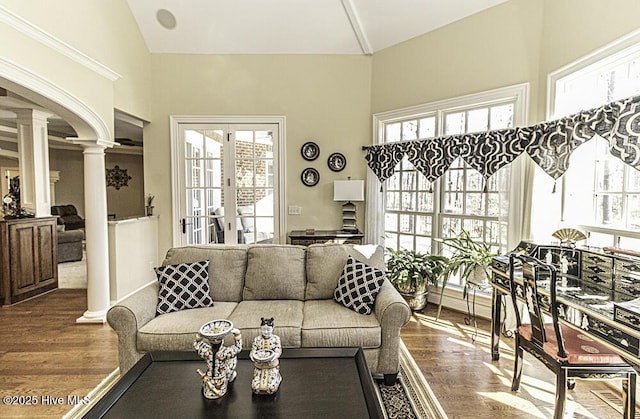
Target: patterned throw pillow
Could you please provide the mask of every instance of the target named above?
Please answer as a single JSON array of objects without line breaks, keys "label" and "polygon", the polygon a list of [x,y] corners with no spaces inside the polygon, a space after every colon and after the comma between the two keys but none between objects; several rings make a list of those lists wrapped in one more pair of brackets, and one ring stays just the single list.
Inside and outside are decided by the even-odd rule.
[{"label": "patterned throw pillow", "polygon": [[334,299],[348,308],[362,314],[371,314],[375,299],[385,279],[385,273],[378,269],[367,265],[349,256],[343,270],[334,293]]},{"label": "patterned throw pillow", "polygon": [[154,268],[160,287],[157,309],[157,315],[187,309],[213,306],[213,301],[211,297],[208,279],[208,272],[209,260],[190,263],[185,263],[158,267]]}]

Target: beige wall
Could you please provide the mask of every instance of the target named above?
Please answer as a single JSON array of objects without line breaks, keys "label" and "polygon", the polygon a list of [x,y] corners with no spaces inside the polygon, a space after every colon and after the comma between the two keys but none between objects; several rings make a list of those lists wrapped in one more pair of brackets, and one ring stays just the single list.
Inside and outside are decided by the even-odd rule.
[{"label": "beige wall", "polygon": [[541,56],[539,66],[540,71],[539,96],[543,99],[538,102],[537,120],[544,120],[546,115],[546,97],[547,91],[546,78],[548,74],[565,66],[570,63],[603,47],[621,37],[629,33],[640,29],[640,2],[636,0],[615,0],[604,2],[596,0],[544,0],[544,24],[542,31]]},{"label": "beige wall", "polygon": [[640,2],[632,0],[617,0],[610,2],[595,0],[512,0],[424,35],[375,53],[373,57],[372,78],[372,113],[380,112],[526,82],[530,82],[530,122],[535,123],[545,119],[545,110],[548,74],[640,27],[637,17],[640,13]]},{"label": "beige wall", "polygon": [[[111,129],[114,108],[150,121],[145,130],[144,172],[147,190],[156,195],[156,211],[159,215],[159,252],[164,252],[171,244],[171,201],[169,115],[283,115],[287,117],[286,147],[286,205],[302,205],[302,216],[287,216],[288,230],[307,228],[336,228],[340,226],[340,205],[332,201],[332,181],[348,177],[363,178],[367,171],[360,146],[371,142],[371,113],[385,111],[529,81],[531,85],[531,123],[544,119],[547,74],[637,28],[640,5],[636,0],[513,0],[430,33],[378,52],[371,56],[273,55],[152,55],[148,53],[125,0],[29,0],[0,0],[0,4],[122,75],[120,80],[113,82],[0,22],[0,39],[12,41],[0,43],[0,57],[27,69],[75,96],[100,116]],[[300,156],[300,146],[308,140],[315,140],[321,147],[320,159],[307,163]],[[347,156],[347,168],[341,173],[330,172],[325,159],[335,150]],[[321,180],[318,186],[309,189],[300,183],[300,173],[306,166],[319,169]],[[77,183],[58,196],[58,200],[74,199],[72,189],[81,186]],[[76,165],[73,178],[61,173],[61,181],[82,178],[81,165]],[[56,165],[64,160],[59,156],[53,158]],[[358,214],[365,215],[361,205]],[[107,158],[107,167],[114,163]]]},{"label": "beige wall", "polygon": [[121,219],[136,216],[143,216],[145,213],[144,204],[144,175],[143,156],[108,152],[106,156],[105,163],[106,169],[113,169],[116,164],[121,169],[126,169],[128,174],[131,178],[128,182],[128,186],[117,189],[112,186],[107,186],[107,214],[115,214],[116,219]]},{"label": "beige wall", "polygon": [[530,81],[533,85],[538,77],[540,30],[542,23],[542,0],[512,0],[427,34],[386,49],[374,54],[372,84],[372,109],[374,113],[450,98]]},{"label": "beige wall", "polygon": [[[122,169],[127,169],[127,174],[133,178],[129,180],[127,187],[121,187],[118,191],[113,187],[107,187],[107,214],[116,214],[117,219],[144,215],[144,195],[143,191],[144,173],[141,155],[133,155],[113,153],[107,153],[105,159],[105,167],[110,169],[117,165]],[[83,174],[84,166],[82,150],[72,150],[50,149],[50,170],[58,170],[60,178],[56,185],[56,204],[74,204],[80,214],[84,216],[84,178]]]},{"label": "beige wall", "polygon": [[[286,205],[302,205],[302,216],[287,216],[287,230],[306,228],[331,229],[341,228],[341,205],[332,201],[333,179],[364,178],[365,168],[361,146],[371,142],[370,115],[370,80],[371,58],[362,56],[279,55],[153,55],[154,121],[145,128],[145,168],[146,190],[156,195],[156,209],[160,217],[160,252],[171,246],[171,191],[169,115],[284,115],[286,119]],[[307,162],[301,158],[300,149],[303,143],[312,140],[320,145],[321,153],[317,161]],[[341,152],[347,157],[347,166],[342,172],[334,173],[328,169],[326,161],[331,152]],[[306,167],[315,167],[321,175],[319,185],[309,188],[300,183],[300,173]]]},{"label": "beige wall", "polygon": [[125,0],[60,0],[56,1],[42,0],[0,0],[0,5],[121,75],[115,83],[57,52],[5,25],[0,23],[0,39],[12,41],[0,43],[0,54],[44,77],[80,99],[101,116],[112,130],[114,108],[147,120],[150,113],[150,55]]},{"label": "beige wall", "polygon": [[81,150],[72,150],[50,149],[49,154],[49,162],[50,170],[55,170],[59,171],[59,180],[56,185],[55,205],[73,204],[77,209],[79,214],[84,217],[84,171],[83,155]]}]

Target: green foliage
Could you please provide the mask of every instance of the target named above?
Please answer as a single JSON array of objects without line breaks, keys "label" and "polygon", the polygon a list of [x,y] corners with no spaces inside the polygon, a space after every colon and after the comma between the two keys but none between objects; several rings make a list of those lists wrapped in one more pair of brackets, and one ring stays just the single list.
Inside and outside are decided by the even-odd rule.
[{"label": "green foliage", "polygon": [[406,293],[425,292],[429,283],[437,287],[440,276],[447,270],[448,258],[444,256],[421,253],[412,250],[387,248],[388,253],[387,266],[387,276],[390,281],[399,290]]},{"label": "green foliage", "polygon": [[[447,269],[443,276],[443,290],[447,282],[450,275],[455,275],[460,274],[460,279],[464,281],[464,292],[466,295],[467,287],[467,282],[474,273],[477,267],[481,267],[488,277],[488,269],[493,257],[498,255],[491,251],[490,245],[483,242],[474,240],[469,232],[464,229],[457,236],[443,239],[443,244],[450,247],[454,250],[454,254],[450,257]],[[440,298],[440,306],[442,301],[442,292]],[[440,314],[440,307],[439,308],[437,318]]]}]

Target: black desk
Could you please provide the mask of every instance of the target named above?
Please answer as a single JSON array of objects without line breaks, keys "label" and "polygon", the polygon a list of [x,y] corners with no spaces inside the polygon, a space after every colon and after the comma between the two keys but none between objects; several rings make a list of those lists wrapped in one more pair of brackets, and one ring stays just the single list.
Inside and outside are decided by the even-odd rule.
[{"label": "black desk", "polygon": [[248,358],[248,350],[242,351],[238,357],[237,378],[231,385],[227,394],[220,399],[208,400],[202,396],[202,382],[195,368],[206,369],[205,362],[194,352],[167,352],[147,353],[88,413],[84,418],[121,417],[144,418],[204,418],[208,417],[223,418],[383,418],[382,408],[375,393],[374,385],[361,348],[316,349],[312,348],[285,349],[280,359],[280,369],[283,380],[276,395],[254,395],[251,390],[253,364]]},{"label": "black desk", "polygon": [[[630,326],[614,320],[614,303],[629,301],[639,297],[616,287],[603,286],[590,280],[568,275],[564,275],[558,278],[557,301],[561,308],[561,321],[579,328],[596,339],[603,342],[631,362],[640,365],[640,331]],[[509,281],[508,272],[504,270],[504,266],[494,263],[491,269],[493,273],[492,278],[493,295],[492,308],[492,360],[499,360],[499,342],[502,325],[501,311],[502,311],[503,296],[507,295],[510,301]],[[550,281],[539,281],[538,285],[548,289]],[[522,272],[516,271],[516,276]]]}]

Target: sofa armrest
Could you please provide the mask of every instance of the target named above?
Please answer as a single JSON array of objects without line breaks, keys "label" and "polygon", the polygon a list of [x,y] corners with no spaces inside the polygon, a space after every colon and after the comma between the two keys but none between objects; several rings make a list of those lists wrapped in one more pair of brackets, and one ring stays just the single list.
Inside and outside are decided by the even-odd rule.
[{"label": "sofa armrest", "polygon": [[110,308],[107,314],[107,321],[111,327],[115,330],[118,336],[118,345],[120,374],[122,375],[132,367],[145,353],[137,351],[137,333],[139,329],[155,317],[158,300],[158,292],[159,288],[157,283],[152,283],[119,303]]},{"label": "sofa armrest", "polygon": [[411,311],[407,303],[399,293],[388,280],[385,280],[376,299],[374,307],[374,312],[381,326],[381,345],[378,360],[378,365],[377,372],[384,374],[394,374],[398,372],[399,368],[399,359],[400,329],[409,322],[411,315]]}]

